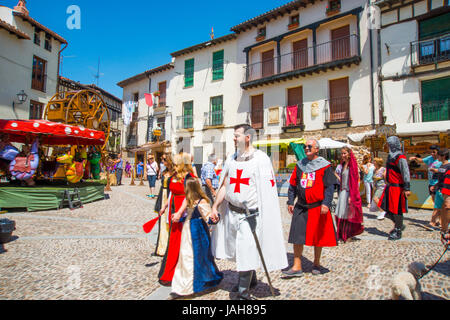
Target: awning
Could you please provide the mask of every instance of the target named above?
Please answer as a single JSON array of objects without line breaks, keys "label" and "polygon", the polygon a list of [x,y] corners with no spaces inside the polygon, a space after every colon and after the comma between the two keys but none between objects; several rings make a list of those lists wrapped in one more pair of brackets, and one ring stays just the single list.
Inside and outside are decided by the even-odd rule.
[{"label": "awning", "polygon": [[24,143],[28,137],[32,138],[41,137],[42,144],[47,145],[103,145],[105,142],[105,132],[85,128],[81,126],[75,126],[44,120],[8,120],[0,119],[0,133],[5,133],[9,135],[9,141],[13,142]]},{"label": "awning", "polygon": [[351,147],[353,147],[349,144],[348,144],[333,140],[329,138],[323,138],[319,140],[320,148],[323,149],[340,149],[346,146]]},{"label": "awning", "polygon": [[[397,128],[396,131],[398,136],[428,135],[430,135],[442,133],[449,132],[450,125],[450,121],[436,121],[432,122],[410,123],[397,124]],[[359,142],[363,142],[364,139],[376,135],[376,130],[372,130],[366,132],[354,134],[348,134],[347,136],[351,141],[359,143]]]},{"label": "awning", "polygon": [[284,148],[288,148],[288,147],[290,143],[301,144],[305,144],[306,140],[303,138],[293,138],[291,139],[287,139],[267,140],[262,140],[253,142],[253,146],[256,147],[280,146],[284,149]]}]

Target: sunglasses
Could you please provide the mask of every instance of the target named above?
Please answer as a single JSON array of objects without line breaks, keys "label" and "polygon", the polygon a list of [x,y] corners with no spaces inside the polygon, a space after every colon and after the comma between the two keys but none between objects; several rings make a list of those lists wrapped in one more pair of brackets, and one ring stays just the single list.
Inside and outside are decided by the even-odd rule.
[{"label": "sunglasses", "polygon": [[305,145],[302,147],[306,150],[311,150],[315,147],[312,145]]}]

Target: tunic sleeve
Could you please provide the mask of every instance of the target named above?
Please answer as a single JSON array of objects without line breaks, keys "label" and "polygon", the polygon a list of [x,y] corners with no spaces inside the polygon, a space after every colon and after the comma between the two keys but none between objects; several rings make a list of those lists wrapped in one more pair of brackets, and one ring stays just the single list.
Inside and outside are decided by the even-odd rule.
[{"label": "tunic sleeve", "polygon": [[329,167],[325,170],[324,175],[324,185],[325,187],[323,204],[330,208],[333,198],[335,187],[335,185],[339,183],[331,167]]},{"label": "tunic sleeve", "polygon": [[405,187],[404,186],[405,191],[409,191],[410,189],[410,173],[406,158],[400,158],[399,161],[398,165],[400,169],[403,179]]},{"label": "tunic sleeve", "polygon": [[210,204],[208,203],[200,203],[198,207],[200,213],[202,217],[205,221],[207,223],[212,210]]},{"label": "tunic sleeve", "polygon": [[288,200],[287,204],[290,205],[294,205],[294,202],[297,195],[297,166],[296,166],[291,176],[290,181],[288,192]]}]

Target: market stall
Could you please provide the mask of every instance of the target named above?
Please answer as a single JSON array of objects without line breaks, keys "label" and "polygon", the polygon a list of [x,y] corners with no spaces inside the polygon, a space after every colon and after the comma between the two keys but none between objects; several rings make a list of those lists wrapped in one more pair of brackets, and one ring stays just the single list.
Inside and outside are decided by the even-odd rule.
[{"label": "market stall", "polygon": [[[66,190],[73,192],[77,187],[83,203],[104,199],[104,185],[98,181],[81,182],[85,175],[86,164],[90,155],[97,153],[96,148],[105,144],[105,132],[85,128],[81,126],[75,126],[43,120],[6,120],[0,119],[0,154],[2,183],[0,183],[0,208],[25,208],[29,211],[52,209],[58,208]],[[22,144],[21,152],[15,145]]]},{"label": "market stall", "polygon": [[[386,137],[392,135],[397,135],[403,143],[404,152],[408,159],[412,156],[424,158],[430,154],[430,145],[436,145],[442,148],[450,148],[450,143],[449,139],[450,131],[450,121],[438,121],[434,122],[412,123],[383,126],[378,129],[359,134],[350,134],[347,138],[356,143],[364,143],[371,151],[375,157],[380,157],[386,160],[387,154]],[[428,190],[428,171],[426,165],[422,164],[418,165],[410,163],[411,187],[411,195],[408,199],[408,206],[413,208],[432,209],[434,205]]]}]

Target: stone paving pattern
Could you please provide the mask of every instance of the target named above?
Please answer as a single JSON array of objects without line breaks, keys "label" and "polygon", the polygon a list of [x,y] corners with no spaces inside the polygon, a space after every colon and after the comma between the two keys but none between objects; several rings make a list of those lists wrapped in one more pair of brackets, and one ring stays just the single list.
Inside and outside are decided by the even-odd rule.
[{"label": "stone paving pattern", "polygon": [[[152,211],[155,201],[146,197],[149,191],[148,186],[129,186],[129,180],[124,179],[125,186],[113,187],[113,192],[107,192],[109,199],[84,205],[84,208],[72,211],[68,209],[37,212],[8,212],[0,217],[15,220],[17,229],[13,232],[14,240],[0,247],[0,299],[41,299],[45,300],[64,299],[114,300],[122,299],[131,300],[147,299],[160,288],[157,277],[162,258],[153,256],[157,228],[149,235],[143,234],[142,225],[157,215]],[[421,261],[428,265],[432,265],[443,252],[443,246],[439,240],[439,233],[424,227],[430,219],[431,211],[411,209],[405,217],[406,230],[401,241],[391,242],[386,240],[387,234],[394,226],[390,220],[379,221],[365,208],[365,231],[357,241],[352,241],[334,248],[324,248],[321,263],[329,272],[316,276],[312,275],[313,248],[305,247],[303,263],[304,277],[287,280],[281,278],[281,271],[270,273],[277,295],[273,298],[263,271],[258,271],[258,286],[250,292],[258,299],[279,300],[379,300],[390,299],[390,281],[395,274],[406,269],[410,262]],[[448,252],[436,267],[421,280],[424,299],[450,299],[450,263]],[[236,298],[231,291],[237,280],[234,262],[218,260],[217,265],[224,274],[224,279],[218,287],[183,299],[202,300],[225,300]],[[290,217],[286,209],[286,198],[280,198],[285,239],[289,233]],[[286,243],[290,264],[293,258],[292,247]]]}]

